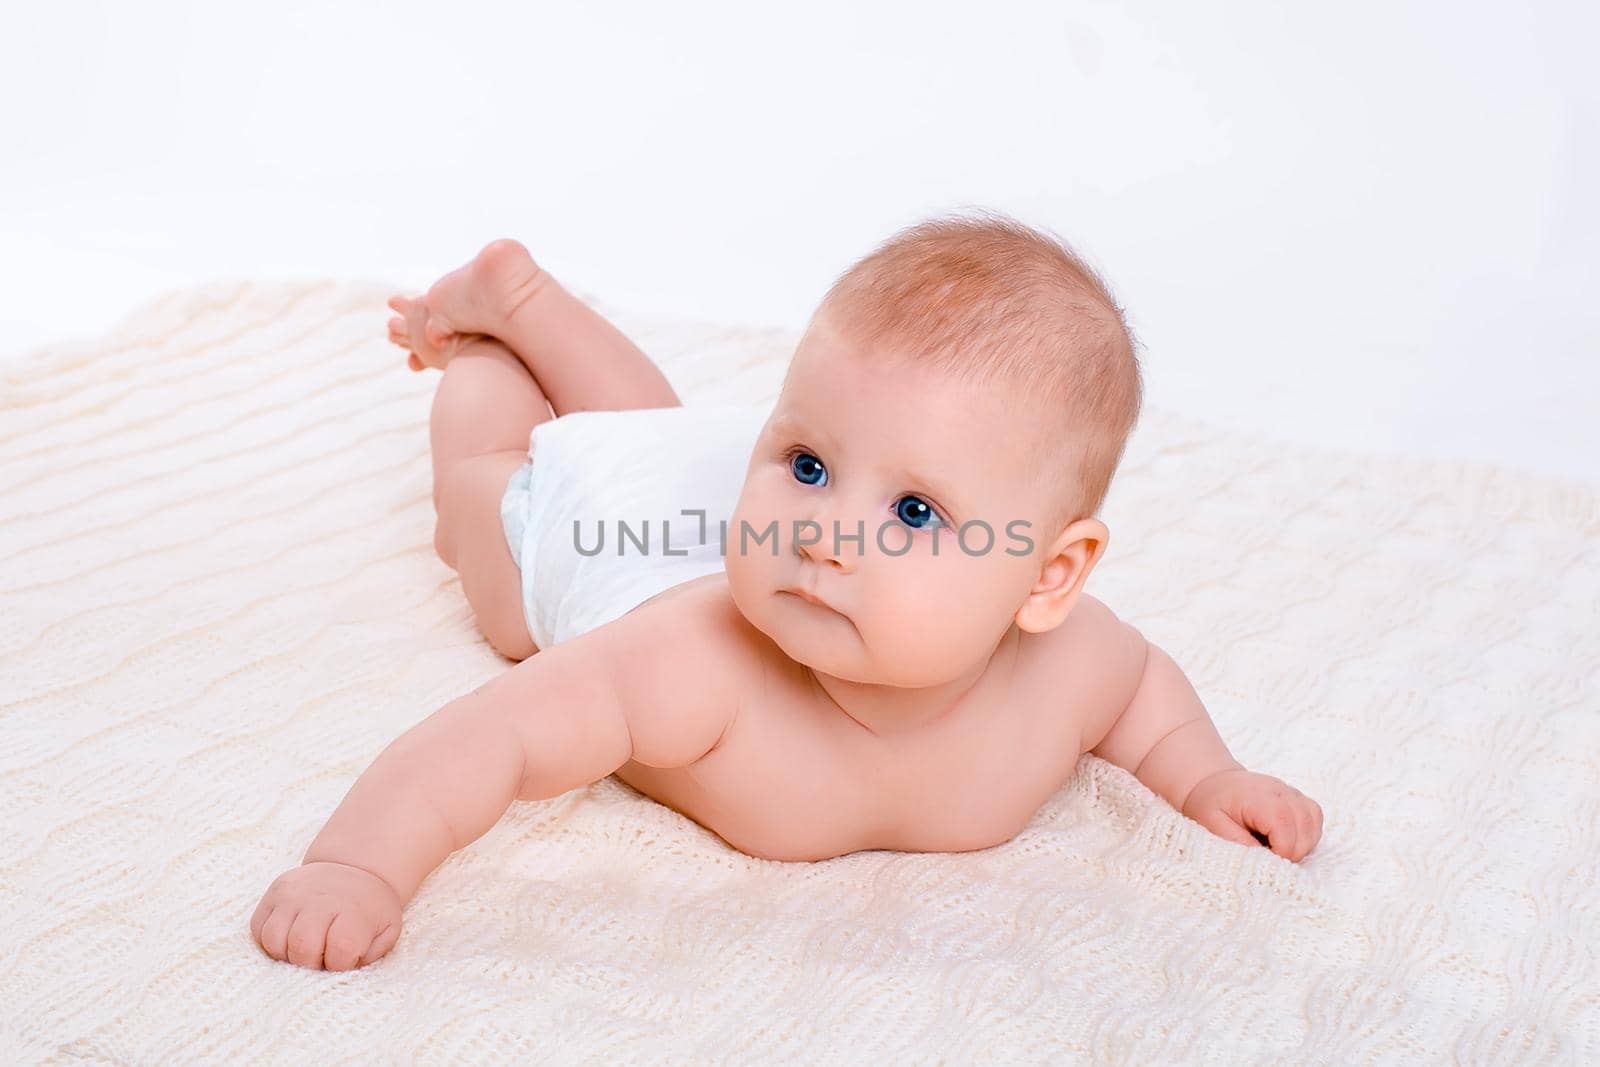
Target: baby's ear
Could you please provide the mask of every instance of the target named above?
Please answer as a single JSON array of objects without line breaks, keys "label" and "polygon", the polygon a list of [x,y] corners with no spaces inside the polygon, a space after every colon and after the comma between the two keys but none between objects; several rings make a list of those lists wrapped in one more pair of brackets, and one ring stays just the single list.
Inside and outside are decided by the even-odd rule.
[{"label": "baby's ear", "polygon": [[1104,553],[1109,540],[1109,530],[1099,519],[1088,518],[1075,521],[1065,528],[1057,538],[1043,549],[1040,558],[1042,564],[1039,576],[1014,618],[1019,628],[1032,633],[1044,633],[1060,625],[1070,613],[1089,573]]}]

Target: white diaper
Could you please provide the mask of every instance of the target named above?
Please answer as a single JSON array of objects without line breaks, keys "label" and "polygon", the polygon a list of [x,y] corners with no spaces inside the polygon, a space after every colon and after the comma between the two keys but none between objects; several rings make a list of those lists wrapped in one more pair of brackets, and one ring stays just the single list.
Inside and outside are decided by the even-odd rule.
[{"label": "white diaper", "polygon": [[[632,410],[571,412],[536,426],[530,436],[530,461],[513,473],[502,499],[501,515],[508,546],[521,571],[522,604],[530,636],[539,648],[550,647],[617,618],[666,588],[724,569],[718,522],[732,518],[755,440],[771,409],[771,405],[701,405]],[[684,511],[705,511],[703,541],[701,519]]]}]

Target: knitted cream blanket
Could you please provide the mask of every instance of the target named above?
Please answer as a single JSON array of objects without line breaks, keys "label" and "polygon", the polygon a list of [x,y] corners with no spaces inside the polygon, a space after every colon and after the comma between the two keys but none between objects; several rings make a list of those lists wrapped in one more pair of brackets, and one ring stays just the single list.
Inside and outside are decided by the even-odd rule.
[{"label": "knitted cream blanket", "polygon": [[[508,665],[476,634],[457,579],[433,554],[427,419],[436,374],[413,375],[384,337],[384,284],[223,284],[165,296],[103,339],[14,356],[0,364],[0,1034],[0,1061],[140,1063],[765,1062],[1600,1062],[1600,489],[1538,480],[1509,470],[1298,447],[1147,409],[1104,513],[1113,541],[1088,588],[1178,659],[1241,761],[1302,787],[1327,813],[1323,844],[1302,866],[1220,840],[1174,812],[1126,772],[1089,756],[1018,838],[966,854],[859,853],[812,865],[753,859],[615,779],[511,810],[489,834],[441,865],[406,910],[404,935],[389,957],[353,973],[312,972],[270,960],[252,942],[246,923],[265,886],[299,857],[361,770],[401,731]],[[795,338],[790,333],[618,317],[692,403],[773,399]]]}]

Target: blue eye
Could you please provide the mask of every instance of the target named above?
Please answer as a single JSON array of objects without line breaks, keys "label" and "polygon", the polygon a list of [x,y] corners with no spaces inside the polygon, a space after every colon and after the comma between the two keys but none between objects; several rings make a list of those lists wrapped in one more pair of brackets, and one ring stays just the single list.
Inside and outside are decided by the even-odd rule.
[{"label": "blue eye", "polygon": [[912,528],[919,529],[927,528],[940,522],[939,518],[930,505],[918,497],[909,495],[900,499],[895,506],[895,512],[898,518]]},{"label": "blue eye", "polygon": [[826,483],[826,471],[819,459],[807,452],[799,452],[791,459],[791,470],[797,480],[807,485],[820,485]]}]

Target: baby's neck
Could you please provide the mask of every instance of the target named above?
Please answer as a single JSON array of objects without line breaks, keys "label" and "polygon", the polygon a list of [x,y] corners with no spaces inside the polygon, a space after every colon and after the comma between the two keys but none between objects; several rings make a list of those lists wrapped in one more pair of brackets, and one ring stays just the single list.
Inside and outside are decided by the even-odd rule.
[{"label": "baby's neck", "polygon": [[988,655],[958,677],[947,682],[925,687],[908,687],[859,682],[842,679],[805,667],[806,673],[829,699],[846,715],[871,733],[880,736],[908,733],[926,728],[949,717],[977,692],[995,665],[1009,665],[1021,633],[1013,623]]}]

